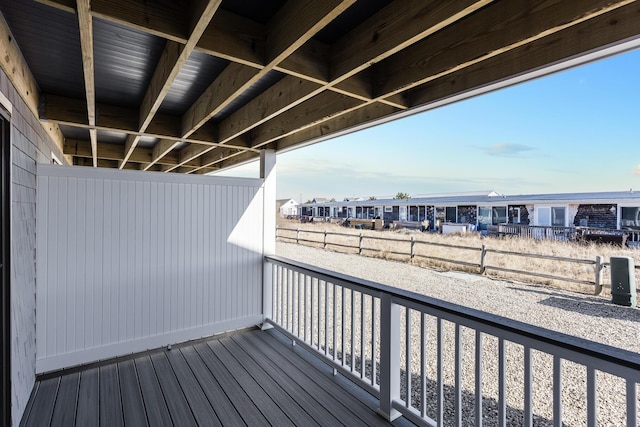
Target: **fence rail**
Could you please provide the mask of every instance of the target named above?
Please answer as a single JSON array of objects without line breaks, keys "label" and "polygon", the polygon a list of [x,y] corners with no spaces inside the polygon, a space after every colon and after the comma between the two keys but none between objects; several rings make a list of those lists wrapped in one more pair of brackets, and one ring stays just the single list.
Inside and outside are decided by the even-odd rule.
[{"label": "fence rail", "polygon": [[[375,251],[380,252],[380,250],[366,245],[366,241],[372,240],[377,241],[396,242],[408,245],[407,251],[395,250],[388,250],[384,252],[401,256],[405,256],[411,259],[419,258],[465,266],[471,268],[477,268],[480,274],[484,274],[488,271],[499,271],[514,274],[536,277],[593,286],[595,295],[599,295],[605,286],[603,278],[604,269],[609,266],[609,262],[604,262],[603,257],[597,256],[593,259],[586,259],[563,257],[551,255],[517,252],[486,248],[485,245],[478,247],[417,240],[412,236],[407,239],[392,237],[371,236],[361,233],[355,234],[281,227],[277,227],[276,234],[277,238],[303,243],[321,244],[325,249],[329,246],[348,248],[357,250],[359,255],[367,251]],[[593,279],[585,279],[527,270],[521,270],[487,263],[487,254],[491,254],[550,260],[561,262],[593,266]],[[443,247],[479,253],[478,261],[460,260],[418,253],[416,249],[416,245]],[[327,241],[327,236],[342,236],[353,240],[353,244]],[[304,237],[306,234],[324,236],[322,241]],[[281,234],[281,231],[290,232],[296,232],[295,237]],[[640,269],[640,265],[636,265],[635,269]]]},{"label": "fence rail", "polygon": [[[391,419],[401,415],[421,426],[463,425],[488,423],[504,426],[514,423],[532,427],[533,420],[562,425],[564,416],[578,417],[589,427],[603,424],[598,418],[599,406],[611,404],[608,393],[620,393],[625,398],[620,408],[608,408],[607,413],[620,414],[621,420],[613,423],[633,427],[638,425],[638,385],[640,381],[640,355],[635,353],[581,339],[420,295],[322,269],[276,256],[267,256],[265,260],[272,283],[272,315],[266,321],[323,359],[334,368],[371,393],[379,400],[379,412]],[[569,390],[586,387],[585,404],[563,404],[565,388]],[[552,411],[539,415],[537,403],[547,395],[552,395]],[[476,372],[471,385],[462,381],[464,371]],[[525,374],[507,378],[506,372],[514,369]],[[525,357],[511,357],[514,344]],[[552,366],[541,363],[541,356],[552,358]],[[600,373],[611,374],[611,383],[599,384],[606,379]],[[486,389],[488,383],[499,385],[497,392]],[[485,399],[494,399],[497,410],[486,404]],[[463,370],[463,363],[474,364],[472,369]],[[604,399],[598,400],[598,393],[607,393]],[[497,367],[487,371],[486,365]],[[484,345],[496,341],[496,346]]]}]

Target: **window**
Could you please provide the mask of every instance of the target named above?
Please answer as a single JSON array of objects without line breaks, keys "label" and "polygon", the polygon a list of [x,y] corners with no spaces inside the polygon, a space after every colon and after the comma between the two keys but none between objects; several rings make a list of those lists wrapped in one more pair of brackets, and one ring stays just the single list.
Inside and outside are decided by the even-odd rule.
[{"label": "window", "polygon": [[566,207],[559,207],[536,207],[536,225],[543,226],[566,226]]},{"label": "window", "polygon": [[640,229],[640,207],[621,207],[621,219],[620,224],[621,228]]},{"label": "window", "polygon": [[565,208],[563,207],[552,207],[551,210],[551,225],[554,226],[565,226]]},{"label": "window", "polygon": [[393,212],[393,210],[392,206],[385,206],[384,208],[384,212],[389,213]]},{"label": "window", "polygon": [[453,223],[457,223],[457,208],[455,207],[446,207],[446,222]]},{"label": "window", "polygon": [[477,217],[478,225],[480,230],[486,230],[488,225],[496,225],[508,222],[507,211],[507,207],[505,206],[488,207],[484,206],[480,206],[478,209],[478,219]]}]

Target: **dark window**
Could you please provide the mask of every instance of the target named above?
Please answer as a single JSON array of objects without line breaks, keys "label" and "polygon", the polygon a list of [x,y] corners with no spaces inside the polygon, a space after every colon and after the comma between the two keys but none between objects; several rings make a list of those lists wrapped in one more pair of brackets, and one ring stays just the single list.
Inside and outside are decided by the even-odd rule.
[{"label": "dark window", "polygon": [[621,222],[620,224],[622,229],[628,228],[635,229],[640,229],[640,207],[621,207]]}]

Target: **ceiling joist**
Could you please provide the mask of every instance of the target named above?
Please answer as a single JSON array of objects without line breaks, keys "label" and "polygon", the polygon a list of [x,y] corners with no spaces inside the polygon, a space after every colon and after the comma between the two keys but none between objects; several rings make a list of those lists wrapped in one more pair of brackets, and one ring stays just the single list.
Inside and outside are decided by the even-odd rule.
[{"label": "ceiling joist", "polygon": [[[556,63],[638,36],[640,24],[639,0],[530,1],[526,0],[495,1],[489,0],[396,0],[375,9],[363,0],[288,0],[261,23],[242,15],[241,9],[230,0],[190,1],[191,7],[179,7],[180,3],[155,0],[37,0],[78,15],[85,81],[86,100],[47,94],[42,103],[40,117],[52,122],[88,129],[93,163],[118,161],[122,169],[131,161],[143,169],[195,173],[256,159],[260,148],[287,149],[405,111],[418,108]],[[164,49],[137,108],[101,104],[95,93],[91,22],[93,17],[165,39]],[[215,77],[172,114],[158,113],[188,59],[196,49],[218,65]],[[125,145],[104,148],[112,151],[102,156],[101,129],[127,134]],[[139,140],[150,137],[159,139],[154,148],[138,148]],[[344,13],[370,7],[365,19]],[[335,29],[346,24],[349,30]]]}]

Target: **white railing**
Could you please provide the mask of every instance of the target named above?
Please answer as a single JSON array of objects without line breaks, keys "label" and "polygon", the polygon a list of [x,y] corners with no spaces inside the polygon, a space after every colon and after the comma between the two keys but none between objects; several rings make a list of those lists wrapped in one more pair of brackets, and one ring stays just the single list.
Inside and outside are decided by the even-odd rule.
[{"label": "white railing", "polygon": [[309,349],[379,399],[381,413],[391,419],[401,415],[420,425],[430,426],[483,424],[532,426],[534,418],[544,424],[625,425],[629,427],[640,425],[638,417],[638,386],[640,382],[640,355],[405,291],[329,271],[275,256],[268,256],[266,262],[272,273],[272,315],[266,321]]}]

